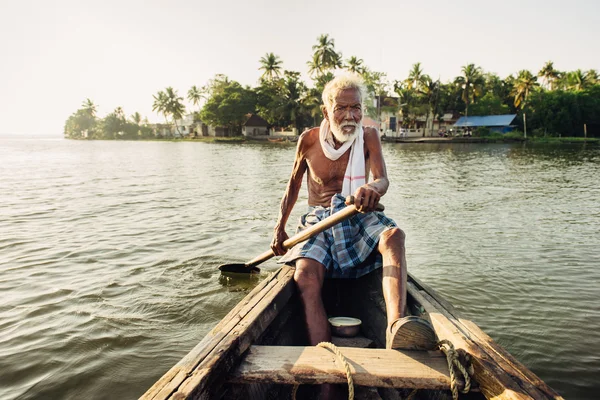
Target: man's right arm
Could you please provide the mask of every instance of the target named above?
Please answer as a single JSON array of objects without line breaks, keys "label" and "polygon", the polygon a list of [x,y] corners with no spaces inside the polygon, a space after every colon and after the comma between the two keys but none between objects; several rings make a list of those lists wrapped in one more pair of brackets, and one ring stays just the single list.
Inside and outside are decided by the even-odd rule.
[{"label": "man's right arm", "polygon": [[297,200],[301,186],[303,177],[307,169],[306,153],[308,141],[306,136],[308,132],[304,132],[299,138],[292,173],[289,180],[283,197],[280,204],[280,208],[277,223],[274,229],[274,236],[271,245],[273,252],[277,255],[282,255],[287,251],[283,247],[283,242],[289,237],[285,231],[286,223]]}]

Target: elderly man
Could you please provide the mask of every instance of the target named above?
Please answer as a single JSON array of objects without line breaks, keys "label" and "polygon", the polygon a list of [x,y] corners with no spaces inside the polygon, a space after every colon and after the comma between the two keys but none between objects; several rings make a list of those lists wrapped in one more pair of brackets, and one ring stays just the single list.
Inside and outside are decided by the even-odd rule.
[{"label": "elderly man", "polygon": [[[324,89],[322,110],[324,119],[320,126],[304,132],[299,139],[292,173],[283,197],[271,247],[276,255],[284,255],[279,262],[296,264],[294,277],[303,303],[310,345],[332,339],[321,295],[324,278],[357,278],[383,265],[383,287],[388,323],[386,347],[394,349],[430,349],[434,343],[434,334],[428,321],[414,317],[405,317],[407,272],[405,254],[405,236],[395,223],[381,212],[374,211],[389,185],[377,129],[362,127],[363,107],[365,91],[361,78],[353,74],[346,74],[333,79]],[[361,213],[286,252],[282,245],[287,238],[285,226],[297,198],[305,172],[307,177],[309,212],[301,218],[299,229],[306,228],[344,207],[344,197],[353,193],[355,204]],[[379,252],[374,263],[366,266],[363,262],[375,250]],[[373,178],[369,182],[369,172]]]}]

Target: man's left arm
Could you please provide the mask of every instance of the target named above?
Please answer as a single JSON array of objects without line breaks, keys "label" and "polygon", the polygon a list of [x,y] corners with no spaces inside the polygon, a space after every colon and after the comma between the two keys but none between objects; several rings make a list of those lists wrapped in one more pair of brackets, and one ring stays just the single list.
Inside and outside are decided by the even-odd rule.
[{"label": "man's left arm", "polygon": [[364,140],[367,156],[369,160],[370,171],[374,180],[358,188],[354,194],[355,198],[355,203],[360,212],[365,212],[374,211],[379,202],[380,198],[387,192],[389,185],[384,158],[383,157],[381,144],[377,130],[372,128],[365,128],[364,133]]}]

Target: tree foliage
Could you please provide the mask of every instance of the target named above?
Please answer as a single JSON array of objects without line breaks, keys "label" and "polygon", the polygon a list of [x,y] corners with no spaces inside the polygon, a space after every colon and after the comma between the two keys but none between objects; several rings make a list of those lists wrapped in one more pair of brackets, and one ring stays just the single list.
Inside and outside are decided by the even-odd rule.
[{"label": "tree foliage", "polygon": [[237,133],[241,133],[241,126],[245,121],[247,113],[254,113],[257,101],[255,92],[249,88],[244,87],[235,81],[231,81],[223,75],[218,75],[209,83],[208,100],[200,112],[200,116],[201,120],[213,126],[226,127],[231,129]]}]

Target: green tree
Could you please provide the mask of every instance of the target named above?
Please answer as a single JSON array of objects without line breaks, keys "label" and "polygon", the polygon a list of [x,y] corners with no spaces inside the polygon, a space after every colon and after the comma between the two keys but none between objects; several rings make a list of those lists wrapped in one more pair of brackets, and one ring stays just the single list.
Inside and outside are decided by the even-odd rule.
[{"label": "green tree", "polygon": [[312,61],[315,65],[316,69],[322,72],[338,68],[342,68],[342,54],[335,51],[334,39],[329,37],[327,34],[322,34],[317,39],[317,44],[312,47],[314,52]]},{"label": "green tree", "polygon": [[167,106],[167,99],[166,94],[164,91],[160,91],[155,95],[153,95],[154,100],[153,102],[152,111],[156,112],[163,115],[168,125],[166,108]]},{"label": "green tree", "polygon": [[179,96],[176,90],[171,87],[167,87],[164,91],[160,91],[154,96],[153,111],[163,114],[168,124],[168,117],[171,117],[178,133],[181,134],[176,120],[182,119],[185,112],[185,106],[183,103],[183,98]]},{"label": "green tree", "polygon": [[347,71],[354,73],[362,74],[365,72],[364,61],[354,56],[351,56],[346,62],[345,67]]},{"label": "green tree", "polygon": [[257,99],[255,92],[248,88],[244,87],[235,81],[230,81],[223,75],[217,75],[209,84],[209,98],[200,112],[200,118],[204,121],[214,126],[227,127],[237,134],[241,134],[241,127],[245,120],[248,113],[255,113]]},{"label": "green tree", "polygon": [[421,63],[417,61],[412,67],[406,80],[407,85],[407,89],[412,90],[410,89],[418,90],[421,84],[421,80],[423,76],[423,71],[421,67]]},{"label": "green tree", "polygon": [[476,98],[481,91],[483,83],[482,69],[473,64],[469,64],[462,67],[462,71],[463,75],[456,78],[454,82],[462,88],[462,99],[465,103],[465,116],[468,116],[469,106]]},{"label": "green tree", "polygon": [[129,137],[124,137],[127,130],[127,123],[123,109],[121,107],[117,107],[114,111],[110,113],[102,120],[101,127],[101,137],[104,139],[112,139],[127,138]]},{"label": "green tree", "polygon": [[510,110],[508,105],[504,104],[503,99],[491,91],[489,91],[475,103],[471,105],[470,109],[471,115],[475,116],[482,115],[501,115],[508,114]]},{"label": "green tree", "polygon": [[187,98],[194,106],[198,106],[202,97],[202,90],[196,86],[194,84],[188,91],[187,96]]},{"label": "green tree", "polygon": [[275,78],[279,78],[281,74],[281,67],[282,61],[278,56],[273,53],[268,53],[259,60],[261,65],[259,69],[263,71],[261,78],[262,79],[273,81]]},{"label": "green tree", "polygon": [[93,101],[88,98],[83,102],[82,107],[82,109],[91,117],[95,118],[96,116],[97,108]]},{"label": "green tree", "polygon": [[553,90],[556,82],[561,74],[554,67],[552,61],[547,61],[543,67],[538,73],[538,77],[542,78],[544,80],[546,88],[549,90]]},{"label": "green tree", "polygon": [[96,117],[97,106],[88,98],[82,103],[82,107],[70,116],[65,123],[64,130],[64,138],[79,139],[87,138],[91,139],[95,138],[98,121]]},{"label": "green tree", "polygon": [[524,135],[526,139],[527,136],[526,110],[525,109],[530,92],[532,91],[534,87],[539,86],[537,82],[537,77],[532,75],[530,71],[526,70],[521,70],[518,74],[515,84],[514,89],[514,104],[517,109],[521,109],[523,117],[524,131]]}]

